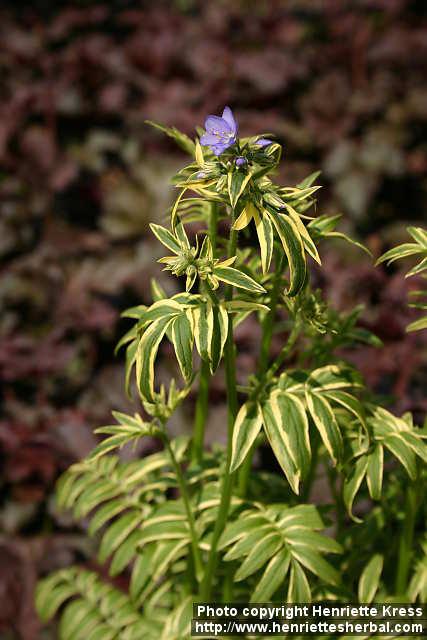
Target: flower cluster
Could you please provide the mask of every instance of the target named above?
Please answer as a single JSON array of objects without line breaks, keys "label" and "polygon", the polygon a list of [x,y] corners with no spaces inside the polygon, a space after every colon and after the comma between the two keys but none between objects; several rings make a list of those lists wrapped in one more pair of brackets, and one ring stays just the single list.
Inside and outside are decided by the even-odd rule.
[{"label": "flower cluster", "polygon": [[[224,109],[221,117],[214,115],[209,115],[205,122],[205,127],[206,133],[201,136],[200,141],[201,145],[209,147],[215,156],[219,156],[235,144],[237,148],[239,152],[238,141],[238,125],[230,108],[227,105]],[[239,153],[234,160],[237,167],[241,167],[247,164],[247,158]],[[272,141],[265,138],[258,138],[254,144],[261,148],[271,145]]]},{"label": "flower cluster", "polygon": [[237,142],[238,126],[236,121],[230,108],[226,106],[223,111],[222,116],[209,115],[205,122],[206,133],[200,139],[202,146],[209,146],[215,155],[219,156],[227,149]]}]

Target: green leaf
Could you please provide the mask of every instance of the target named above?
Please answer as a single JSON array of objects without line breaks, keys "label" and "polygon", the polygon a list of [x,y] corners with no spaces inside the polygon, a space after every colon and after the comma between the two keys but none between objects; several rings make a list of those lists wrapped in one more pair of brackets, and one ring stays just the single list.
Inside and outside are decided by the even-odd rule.
[{"label": "green leaf", "polygon": [[94,629],[92,631],[87,638],[87,640],[114,640],[116,634],[116,630],[108,626],[108,624],[101,624]]},{"label": "green leaf", "polygon": [[166,228],[156,224],[150,223],[150,228],[153,233],[160,242],[167,248],[174,253],[177,254],[181,253],[182,248],[176,237]]},{"label": "green leaf", "polygon": [[281,426],[281,416],[277,406],[273,406],[269,401],[263,405],[263,410],[264,429],[274,454],[284,473],[294,493],[298,494],[301,477],[301,471],[296,465],[290,453],[289,440],[287,434]]},{"label": "green leaf", "polygon": [[171,565],[176,562],[176,560],[187,553],[187,549],[189,544],[188,540],[184,539],[185,540],[176,540],[155,544],[155,551],[153,557],[153,563],[154,571],[151,578],[154,582],[163,576]]},{"label": "green leaf", "polygon": [[178,210],[181,200],[188,187],[186,185],[180,192],[175,201],[171,209],[170,218],[170,222],[172,229],[176,228],[177,224]]},{"label": "green leaf", "polygon": [[203,167],[204,163],[205,164],[203,151],[200,142],[198,138],[196,138],[195,145],[195,159],[199,167]]},{"label": "green leaf", "polygon": [[287,599],[287,603],[311,603],[311,591],[305,572],[297,561],[292,560]]},{"label": "green leaf", "polygon": [[226,309],[222,306],[214,306],[209,302],[202,301],[198,306],[192,309],[194,322],[193,327],[197,351],[202,359],[208,362],[212,373],[216,371],[223,354],[224,347],[228,332],[228,317]]},{"label": "green leaf", "polygon": [[345,234],[341,232],[332,231],[325,234],[325,237],[330,238],[338,238],[344,240],[362,250],[370,256],[372,255],[369,249],[366,247],[361,243],[351,238]]},{"label": "green leaf", "polygon": [[248,534],[253,530],[265,524],[265,518],[259,511],[250,511],[241,514],[237,520],[228,524],[219,540],[218,549],[221,550]]},{"label": "green leaf", "polygon": [[416,244],[412,243],[405,243],[395,247],[394,247],[385,253],[376,261],[376,266],[387,261],[389,265],[396,260],[404,258],[413,255],[417,254],[422,253],[422,248]]},{"label": "green leaf", "polygon": [[155,541],[166,540],[186,540],[187,542],[190,540],[187,522],[183,520],[163,520],[165,521],[153,522],[146,522],[143,528],[140,542],[144,544]]},{"label": "green leaf", "polygon": [[367,484],[370,495],[373,500],[380,500],[382,491],[383,471],[384,464],[383,457],[384,459],[383,446],[377,442],[372,452],[368,456],[367,474],[366,477]]},{"label": "green leaf", "polygon": [[180,221],[174,228],[174,232],[181,246],[187,248],[185,249],[190,249],[190,243],[183,224]]},{"label": "green leaf", "polygon": [[241,230],[247,227],[251,221],[254,215],[257,211],[255,206],[250,202],[248,202],[243,209],[242,213],[238,217],[234,223],[232,229],[238,231],[236,230]]},{"label": "green leaf", "polygon": [[43,621],[48,621],[53,617],[62,604],[76,593],[76,589],[74,585],[66,584],[56,584],[58,579],[57,574],[53,574],[39,583],[36,590],[35,603],[38,614]]},{"label": "green leaf", "polygon": [[138,555],[132,570],[132,574],[130,584],[130,595],[132,600],[136,601],[147,584],[151,581],[152,575],[152,557],[155,550],[155,545],[151,545],[143,548]]},{"label": "green leaf", "polygon": [[352,508],[355,497],[360,487],[367,470],[368,461],[367,456],[363,455],[355,462],[352,471],[349,476],[345,479],[343,487],[343,499],[349,515],[355,522],[360,522],[362,520],[353,515]]},{"label": "green leaf", "polygon": [[133,510],[117,519],[108,529],[104,535],[101,542],[98,557],[99,562],[103,563],[126,539],[131,534],[133,530],[141,524],[142,520],[142,513],[138,510]]},{"label": "green leaf", "polygon": [[236,582],[243,580],[265,565],[265,563],[283,546],[283,540],[280,534],[274,531],[273,531],[263,536],[257,543],[256,543],[239,568],[234,577]]},{"label": "green leaf", "polygon": [[281,514],[280,525],[286,528],[297,526],[304,526],[316,530],[324,529],[324,524],[319,514],[317,509],[314,505],[306,504],[301,504],[294,507],[286,509],[285,516]]},{"label": "green leaf", "polygon": [[228,190],[231,206],[235,209],[236,204],[243,193],[247,185],[251,178],[251,174],[246,174],[241,171],[236,171],[228,173]]},{"label": "green leaf", "polygon": [[306,250],[313,259],[320,265],[321,261],[316,246],[303,222],[297,212],[287,203],[285,203],[286,210],[288,211],[289,216],[295,224],[301,236],[304,245]]},{"label": "green leaf", "polygon": [[406,276],[405,277],[407,278],[421,273],[426,270],[427,270],[427,256],[420,261],[420,262],[407,272]]},{"label": "green leaf", "polygon": [[[138,335],[137,327],[135,324],[119,341],[116,346],[115,349],[114,353],[117,354],[121,347],[130,342],[136,339]],[[146,310],[145,306],[144,308],[144,312]]]},{"label": "green leaf", "polygon": [[406,228],[408,232],[418,244],[422,247],[427,251],[427,231],[424,229],[420,227],[415,227],[411,226]]},{"label": "green leaf", "polygon": [[303,180],[296,186],[300,189],[304,189],[308,187],[311,187],[313,184],[321,174],[321,171],[317,171],[312,173]]},{"label": "green leaf", "polygon": [[132,532],[118,548],[113,557],[109,570],[109,574],[113,577],[122,572],[137,555],[137,547],[142,535],[141,529]]},{"label": "green leaf", "polygon": [[326,391],[325,395],[329,401],[333,401],[337,404],[342,406],[355,416],[366,429],[365,411],[362,404],[357,398],[350,394],[344,391],[340,390]]},{"label": "green leaf", "polygon": [[419,434],[417,429],[412,428],[412,431],[401,431],[399,435],[405,442],[413,451],[417,456],[419,456],[424,463],[427,463],[427,445],[423,441]]},{"label": "green leaf", "polygon": [[305,201],[308,200],[312,202],[312,197],[321,187],[319,184],[314,186],[308,186],[303,188],[293,187],[284,187],[280,189],[280,193],[288,200],[295,202]]},{"label": "green leaf", "polygon": [[159,640],[179,640],[190,637],[191,620],[192,618],[193,601],[192,596],[187,596],[169,615],[166,620],[164,626],[163,631]]},{"label": "green leaf", "polygon": [[340,218],[341,218],[341,214],[337,214],[333,216],[323,215],[319,216],[308,223],[308,228],[321,237],[329,232],[334,230],[337,225]]},{"label": "green leaf", "polygon": [[298,229],[290,217],[285,215],[269,211],[269,216],[275,227],[282,243],[288,261],[290,272],[290,286],[287,292],[287,296],[295,296],[304,286],[306,279],[306,266],[304,250],[304,246]]},{"label": "green leaf", "polygon": [[378,589],[380,579],[383,567],[384,557],[380,554],[375,554],[365,567],[360,577],[358,587],[358,598],[360,603],[370,604],[373,600]]},{"label": "green leaf", "polygon": [[85,637],[103,622],[101,617],[84,598],[79,598],[68,604],[62,615],[58,629],[58,634],[60,639],[73,640],[77,638]]},{"label": "green leaf", "polygon": [[[119,424],[134,432],[140,430],[147,424],[143,422],[141,417],[137,412],[133,416],[113,409],[112,414]],[[115,428],[119,425],[114,425],[113,428]]]},{"label": "green leaf", "polygon": [[[328,365],[315,370],[310,374],[308,382],[311,386],[315,387],[315,391],[326,391],[328,392],[332,390],[356,387],[361,385],[355,377],[354,371],[348,369],[344,369],[337,365]],[[318,389],[319,386],[322,389]]]},{"label": "green leaf", "polygon": [[202,359],[210,362],[211,347],[213,332],[214,320],[212,304],[208,302],[202,301],[200,305],[192,310],[194,321],[194,333],[197,351]]},{"label": "green leaf", "polygon": [[227,284],[241,288],[254,293],[264,293],[266,292],[264,288],[249,276],[243,272],[233,267],[227,267],[215,266],[212,271],[216,277]]},{"label": "green leaf", "polygon": [[255,440],[262,426],[263,418],[259,405],[250,405],[246,403],[241,408],[238,413],[234,424],[232,446],[231,472],[235,471],[245,459]]},{"label": "green leaf", "polygon": [[154,301],[159,301],[159,300],[167,298],[167,295],[165,291],[155,278],[151,278],[150,284],[151,294]]},{"label": "green leaf", "polygon": [[333,412],[328,402],[318,393],[311,392],[306,388],[306,397],[307,405],[314,423],[320,434],[323,442],[335,465],[342,458],[343,448],[343,443],[341,434]]},{"label": "green leaf", "polygon": [[324,581],[330,584],[337,586],[340,584],[340,573],[331,565],[313,548],[306,546],[293,546],[291,552],[293,557],[301,564]]},{"label": "green leaf", "polygon": [[301,546],[311,548],[326,553],[342,553],[343,551],[342,546],[337,541],[330,537],[321,534],[304,525],[299,525],[295,526],[287,527],[285,531],[286,541],[290,544],[292,548]]},{"label": "green leaf", "polygon": [[253,215],[255,222],[258,239],[260,245],[262,270],[264,274],[269,270],[272,258],[274,238],[273,231],[273,227],[270,218],[266,212],[260,213],[253,205]]},{"label": "green leaf", "polygon": [[406,329],[407,332],[417,331],[420,330],[427,329],[427,316],[425,316],[409,324]]},{"label": "green leaf", "polygon": [[168,127],[164,125],[154,122],[150,120],[145,120],[145,123],[159,130],[164,133],[171,138],[176,142],[178,146],[188,153],[193,156],[195,155],[195,143],[185,134],[180,131],[174,127]]},{"label": "green leaf", "polygon": [[275,529],[273,524],[265,520],[264,523],[240,538],[228,552],[224,557],[224,561],[232,561],[237,559],[250,553],[256,544],[263,541],[269,533],[274,533]]},{"label": "green leaf", "polygon": [[258,583],[251,597],[251,602],[268,602],[272,596],[283,583],[289,569],[291,557],[287,549],[282,549],[271,558],[265,570],[261,579]]},{"label": "green leaf", "polygon": [[218,367],[222,357],[228,333],[228,315],[224,307],[219,305],[213,305],[212,310],[213,321],[212,334],[209,352],[209,357],[211,373],[214,374]]},{"label": "green leaf", "polygon": [[310,468],[311,456],[311,451],[309,435],[309,425],[304,406],[300,399],[294,394],[287,392],[276,391],[271,394],[270,399],[271,407],[279,426],[282,431],[287,448],[296,468],[301,471],[301,479],[304,480]]},{"label": "green leaf", "polygon": [[150,401],[154,401],[154,363],[160,343],[172,320],[173,316],[162,317],[152,323],[145,331],[138,345],[136,357],[136,374],[138,387],[141,393],[142,397]]},{"label": "green leaf", "polygon": [[140,437],[144,434],[140,433],[138,436],[126,434],[118,434],[104,440],[93,449],[90,455],[90,459],[94,460],[112,451],[117,448],[119,448],[135,439]]},{"label": "green leaf", "polygon": [[138,347],[138,340],[133,341],[126,349],[125,372],[125,391],[128,397],[131,398],[130,386],[132,370],[136,362],[137,353]]},{"label": "green leaf", "polygon": [[[141,304],[127,309],[121,313],[121,317],[130,318],[132,318],[138,320],[142,317],[143,313],[147,310],[147,306]],[[161,296],[159,297],[163,298],[166,296]]]},{"label": "green leaf", "polygon": [[225,301],[223,304],[224,308],[230,313],[248,312],[257,311],[269,311],[269,307],[262,304],[244,300],[235,299],[230,301]]},{"label": "green leaf", "polygon": [[191,379],[193,371],[192,352],[194,339],[193,330],[188,315],[185,313],[181,313],[180,315],[176,316],[172,323],[172,329],[171,336],[177,358],[183,378],[188,383]]},{"label": "green leaf", "polygon": [[139,326],[142,328],[155,321],[169,317],[171,318],[176,315],[182,312],[182,305],[177,301],[170,299],[164,299],[155,302],[144,312],[140,319]]},{"label": "green leaf", "polygon": [[74,500],[74,517],[79,519],[84,517],[95,508],[107,500],[110,500],[118,495],[118,490],[114,483],[105,482],[103,478],[97,480],[93,483],[93,476],[89,478],[87,473],[84,478],[86,486],[84,490],[77,499]]},{"label": "green leaf", "polygon": [[390,434],[385,437],[383,442],[385,446],[401,463],[406,470],[409,476],[413,481],[416,477],[416,473],[417,471],[415,455],[412,449],[403,439],[398,433]]},{"label": "green leaf", "polygon": [[118,498],[120,499],[111,500],[106,504],[101,507],[92,518],[90,524],[88,531],[89,535],[92,536],[105,524],[111,519],[123,511],[127,506],[122,497]]}]

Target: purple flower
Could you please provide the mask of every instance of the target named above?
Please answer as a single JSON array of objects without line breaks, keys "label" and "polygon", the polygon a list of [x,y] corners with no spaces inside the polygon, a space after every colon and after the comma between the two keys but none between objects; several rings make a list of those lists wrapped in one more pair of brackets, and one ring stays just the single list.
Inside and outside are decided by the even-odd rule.
[{"label": "purple flower", "polygon": [[271,142],[273,141],[263,138],[259,138],[255,143],[257,146],[264,147],[268,146],[273,143]]},{"label": "purple flower", "polygon": [[222,116],[209,115],[205,122],[206,133],[200,139],[200,143],[204,146],[209,146],[213,153],[217,156],[221,155],[224,151],[235,143],[237,138],[238,127],[230,108],[226,106],[223,111]]},{"label": "purple flower", "polygon": [[245,165],[247,162],[246,158],[242,156],[238,156],[235,160],[235,162],[236,166],[240,167]]}]

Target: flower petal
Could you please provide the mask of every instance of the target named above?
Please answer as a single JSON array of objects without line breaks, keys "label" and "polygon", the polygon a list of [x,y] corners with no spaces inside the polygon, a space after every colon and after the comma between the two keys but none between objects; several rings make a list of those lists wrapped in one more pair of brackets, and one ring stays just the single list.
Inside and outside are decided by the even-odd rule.
[{"label": "flower petal", "polygon": [[254,143],[258,146],[263,147],[268,146],[273,143],[272,142],[272,141],[267,139],[261,138]]},{"label": "flower petal", "polygon": [[205,128],[208,133],[217,134],[228,134],[233,132],[226,120],[217,116],[211,115],[206,118],[205,124]]},{"label": "flower petal", "polygon": [[226,121],[231,130],[234,134],[235,135],[237,135],[238,127],[237,123],[230,108],[231,107],[226,106],[223,111],[222,115],[222,119]]},{"label": "flower petal", "polygon": [[222,154],[228,147],[232,145],[226,145],[221,144],[213,146],[211,148],[212,152],[213,150],[214,155],[218,156]]},{"label": "flower petal", "polygon": [[210,133],[205,133],[205,134],[201,136],[200,141],[201,145],[205,146],[217,144],[219,140],[218,136]]}]

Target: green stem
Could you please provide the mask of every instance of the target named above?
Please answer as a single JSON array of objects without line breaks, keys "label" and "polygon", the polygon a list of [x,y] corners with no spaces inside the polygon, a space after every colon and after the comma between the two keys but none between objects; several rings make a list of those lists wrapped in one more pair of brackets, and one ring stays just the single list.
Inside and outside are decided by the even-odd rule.
[{"label": "green stem", "polygon": [[409,570],[413,552],[413,545],[416,517],[418,502],[418,486],[417,481],[413,481],[407,486],[405,516],[402,524],[403,528],[401,534],[399,544],[399,551],[395,590],[397,595],[405,595],[407,587],[408,577]]},{"label": "green stem", "polygon": [[[280,290],[281,277],[283,272],[283,256],[277,255],[276,270],[271,296],[270,305],[270,309],[264,318],[262,325],[262,332],[260,354],[258,369],[258,377],[260,380],[264,376],[268,366],[269,357],[276,313]],[[255,451],[256,445],[255,443],[248,453],[239,471],[239,493],[242,498],[246,495],[253,457]]]},{"label": "green stem", "polygon": [[251,400],[256,400],[260,394],[273,379],[277,372],[284,363],[293,349],[300,333],[300,324],[297,320],[292,327],[288,340],[277,358],[269,369],[264,377],[256,387],[251,395]]},{"label": "green stem", "polygon": [[211,242],[214,258],[215,256],[217,241],[217,235],[218,213],[218,205],[215,203],[211,203],[210,207],[210,211],[208,223],[208,235]]},{"label": "green stem", "polygon": [[[206,423],[208,414],[209,396],[209,384],[211,376],[209,365],[207,361],[202,361],[201,365],[198,394],[195,409],[192,448],[192,462],[200,462],[202,458]],[[214,258],[216,249],[217,239],[218,208],[216,203],[212,203],[211,205],[208,223],[208,235],[211,242]]]},{"label": "green stem", "polygon": [[299,322],[295,322],[292,328],[287,342],[285,346],[282,350],[278,357],[268,371],[266,378],[266,383],[269,383],[274,377],[277,372],[284,363],[292,351],[294,347],[298,337],[300,333],[301,328]]},{"label": "green stem", "polygon": [[192,451],[192,462],[200,462],[202,458],[205,432],[205,428],[208,410],[210,372],[209,363],[206,361],[202,361],[201,366],[198,392],[195,409],[195,413],[193,430]]},{"label": "green stem", "polygon": [[[228,319],[228,332],[224,352],[228,411],[228,427],[226,460],[224,474],[222,480],[219,510],[213,533],[210,551],[201,590],[202,601],[208,602],[211,597],[213,580],[218,560],[217,546],[227,520],[234,481],[234,474],[230,473],[232,450],[233,429],[238,407],[236,383],[235,350],[233,331],[233,321],[230,313]],[[228,247],[228,258],[235,255],[237,244],[237,232],[231,229]],[[225,300],[232,300],[233,286],[228,286],[225,293]],[[233,210],[232,226],[235,218]]]},{"label": "green stem", "polygon": [[266,315],[262,324],[262,334],[259,365],[258,368],[258,377],[261,378],[266,372],[268,365],[271,344],[273,333],[275,316],[280,292],[281,279],[283,271],[283,257],[279,255],[276,264],[276,271],[271,295],[270,306],[270,310]]},{"label": "green stem", "polygon": [[182,471],[181,467],[176,458],[166,433],[163,438],[167,450],[169,454],[176,474],[181,495],[183,500],[189,527],[191,539],[191,545],[196,576],[196,580],[200,580],[203,571],[200,550],[198,544],[198,537],[196,531],[196,526],[185,478]]}]

